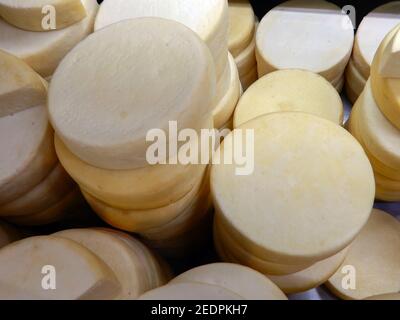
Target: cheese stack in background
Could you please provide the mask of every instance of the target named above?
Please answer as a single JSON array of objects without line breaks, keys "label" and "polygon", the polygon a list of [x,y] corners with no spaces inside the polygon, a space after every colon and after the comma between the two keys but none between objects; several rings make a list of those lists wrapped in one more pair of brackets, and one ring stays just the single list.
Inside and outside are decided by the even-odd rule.
[{"label": "cheese stack in background", "polygon": [[[85,39],[64,58],[53,77],[49,91],[48,104],[50,118],[56,133],[55,141],[56,151],[62,164],[66,170],[79,185],[90,205],[102,219],[113,226],[127,231],[139,233],[158,249],[167,253],[179,254],[193,248],[195,243],[207,238],[207,232],[200,232],[202,223],[208,220],[210,207],[207,169],[211,148],[195,139],[180,138],[182,129],[191,129],[190,135],[199,138],[201,129],[213,129],[213,103],[216,90],[216,75],[213,60],[209,49],[193,31],[178,22],[161,18],[148,17],[127,20],[112,24],[97,31]],[[190,148],[190,162],[180,156],[186,154]]]},{"label": "cheese stack in background", "polygon": [[347,249],[369,218],[374,201],[375,187],[372,168],[360,144],[344,128],[333,122],[314,115],[301,112],[277,112],[260,116],[241,125],[225,138],[220,147],[221,154],[230,155],[235,142],[246,138],[249,130],[253,130],[254,138],[254,154],[248,154],[249,159],[254,159],[254,170],[249,175],[238,175],[236,169],[242,167],[232,159],[232,164],[217,164],[212,166],[211,177],[211,189],[216,213],[214,225],[214,242],[220,257],[225,261],[246,265],[266,275],[285,293],[302,292],[322,284],[332,276],[346,257]]},{"label": "cheese stack in background", "polygon": [[240,80],[244,91],[258,78],[257,65],[255,55],[255,32],[257,20],[251,5],[247,0],[229,0],[229,36],[228,47],[235,60],[239,73]]},{"label": "cheese stack in background", "polygon": [[3,151],[0,157],[0,217],[12,222],[23,225],[38,225],[47,224],[60,219],[79,203],[80,195],[78,188],[59,163],[54,149],[53,136],[53,130],[50,125],[45,104],[47,99],[47,83],[34,70],[21,60],[0,50],[0,144]]},{"label": "cheese stack in background", "polygon": [[374,170],[376,185],[376,198],[385,201],[400,201],[400,112],[399,98],[400,80],[400,72],[397,53],[399,49],[398,42],[400,38],[400,27],[397,26],[385,37],[378,50],[372,63],[371,70],[371,75],[361,95],[358,99],[353,108],[348,125],[349,130],[359,141],[363,146],[369,158]]},{"label": "cheese stack in background", "polygon": [[[121,300],[134,300],[147,291],[165,284],[170,278],[169,268],[164,262],[136,239],[124,233],[109,229],[69,229],[47,236],[37,236],[18,241],[3,247],[0,251],[0,299],[7,299],[84,300],[112,299]],[[56,272],[56,290],[43,290],[42,285],[54,286],[52,273]],[[48,279],[42,278],[48,274]]]},{"label": "cheese stack in background", "polygon": [[[52,0],[48,1],[41,0],[37,1],[11,0],[0,0],[0,20],[0,49],[16,56],[23,60],[44,78],[50,78],[62,59],[72,48],[93,31],[94,20],[98,9],[98,4],[96,0]],[[48,8],[49,11],[42,12],[42,8]],[[57,22],[52,26],[51,21]]]},{"label": "cheese stack in background", "polygon": [[340,92],[344,84],[344,72],[352,51],[354,39],[354,32],[352,23],[349,16],[345,15],[337,5],[321,0],[291,0],[275,7],[264,16],[257,29],[256,36],[256,53],[258,72],[259,77],[276,70],[293,68],[308,70],[319,74],[326,78]]},{"label": "cheese stack in background", "polygon": [[354,44],[353,53],[346,70],[346,82],[345,87],[347,95],[351,102],[354,103],[360,95],[370,75],[370,68],[377,49],[384,38],[396,25],[400,23],[400,4],[399,0],[394,2],[390,2],[376,8],[366,16],[363,19],[357,30]]}]

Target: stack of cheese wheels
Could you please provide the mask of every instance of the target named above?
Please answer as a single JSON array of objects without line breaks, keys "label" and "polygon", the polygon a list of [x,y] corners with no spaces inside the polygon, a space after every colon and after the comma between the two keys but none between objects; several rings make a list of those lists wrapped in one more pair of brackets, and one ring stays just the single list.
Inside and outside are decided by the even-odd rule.
[{"label": "stack of cheese wheels", "polygon": [[161,244],[169,248],[178,241],[165,241],[179,236],[179,245],[190,246],[193,236],[189,231],[206,218],[209,210],[207,166],[209,162],[210,147],[198,139],[201,130],[213,128],[213,102],[216,85],[216,78],[211,54],[204,42],[190,29],[176,21],[159,18],[149,17],[122,21],[103,28],[86,38],[65,57],[52,78],[48,102],[50,118],[57,134],[55,139],[56,151],[63,166],[79,185],[92,208],[108,223],[120,229],[141,234],[153,240],[162,239]]},{"label": "stack of cheese wheels", "polygon": [[333,86],[324,78],[317,74],[308,71],[292,69],[276,71],[266,75],[255,82],[243,95],[239,101],[234,114],[234,129],[242,125],[242,124],[259,116],[276,112],[303,112],[316,115],[331,121],[339,125],[343,125],[343,104],[340,96]]},{"label": "stack of cheese wheels", "polygon": [[47,83],[34,70],[21,60],[0,50],[0,135],[4,138],[0,139],[0,144],[3,151],[0,157],[0,216],[8,220],[19,224],[34,225],[46,224],[59,219],[79,200],[78,191],[74,183],[58,162],[54,148],[53,139],[53,131],[48,120],[47,111],[45,105],[47,94]]},{"label": "stack of cheese wheels", "polygon": [[[298,112],[276,112],[245,122],[224,139],[218,151],[228,160],[221,164],[213,164],[211,172],[211,189],[216,213],[214,227],[214,242],[222,260],[246,265],[266,275],[286,293],[302,292],[325,282],[337,269],[345,257],[347,248],[365,224],[371,212],[375,192],[372,168],[361,146],[344,128],[332,122],[310,114]],[[232,149],[245,150],[244,159],[236,160]]]},{"label": "stack of cheese wheels", "polygon": [[98,9],[98,5],[97,0],[0,0],[0,15],[4,20],[0,19],[0,49],[8,52],[22,59],[44,78],[51,76],[64,56],[77,44],[84,38],[93,31],[94,19]]},{"label": "stack of cheese wheels", "polygon": [[[137,240],[124,233],[107,229],[72,229],[55,233],[49,236],[33,237],[18,241],[4,247],[0,251],[0,298],[5,299],[60,299],[64,300],[77,299],[89,300],[94,299],[135,299],[145,292],[162,285],[169,280],[168,270],[163,262],[146,247]],[[56,283],[56,290],[45,290],[47,285],[50,289]]]},{"label": "stack of cheese wheels", "polygon": [[257,66],[255,55],[255,37],[256,17],[250,3],[246,0],[229,0],[229,30],[228,47],[230,52],[233,56],[237,65],[242,86],[245,91],[258,77]]},{"label": "stack of cheese wheels", "polygon": [[228,39],[229,17],[227,0],[207,0],[203,1],[193,0],[174,0],[171,4],[171,1],[159,0],[105,0],[102,3],[95,21],[95,31],[99,30],[111,24],[128,19],[146,17],[156,17],[168,19],[176,21],[185,25],[196,33],[206,44],[210,50],[215,66],[217,78],[217,92],[213,104],[215,108],[215,121],[214,126],[219,129],[225,126],[229,126],[229,121],[232,115],[240,94],[240,88],[236,67],[232,64],[228,55]]},{"label": "stack of cheese wheels", "polygon": [[4,222],[0,221],[0,248],[1,248],[21,238],[21,236],[20,232],[13,227],[9,225]]},{"label": "stack of cheese wheels", "polygon": [[[358,99],[353,108],[348,125],[348,129],[359,141],[363,146],[369,158],[374,170],[376,185],[376,198],[380,200],[389,201],[400,201],[400,121],[392,121],[400,118],[395,115],[400,106],[398,95],[400,84],[400,78],[396,78],[391,76],[386,78],[384,74],[383,67],[390,63],[389,57],[394,55],[390,52],[392,49],[391,42],[399,33],[400,28],[396,27],[387,36],[380,47],[372,64],[371,77],[368,81],[361,95]],[[396,65],[390,65],[391,72],[395,72]]]},{"label": "stack of cheese wheels", "polygon": [[370,68],[377,49],[384,38],[396,25],[400,23],[400,4],[399,0],[394,2],[390,2],[375,9],[364,18],[358,28],[355,38],[353,53],[346,71],[346,83],[345,87],[347,95],[351,102],[355,102],[361,93],[370,75]]},{"label": "stack of cheese wheels", "polygon": [[343,299],[364,299],[373,296],[388,294],[395,294],[400,292],[400,222],[388,213],[374,209],[366,225],[351,245],[347,255],[341,266],[333,276],[327,281],[327,286],[334,294]]},{"label": "stack of cheese wheels", "polygon": [[324,76],[340,92],[344,82],[344,72],[352,51],[354,39],[354,33],[352,23],[349,17],[343,14],[339,7],[329,2],[321,0],[292,0],[279,5],[267,13],[261,21],[256,32],[256,54],[259,77],[276,70],[294,68],[309,70]]}]

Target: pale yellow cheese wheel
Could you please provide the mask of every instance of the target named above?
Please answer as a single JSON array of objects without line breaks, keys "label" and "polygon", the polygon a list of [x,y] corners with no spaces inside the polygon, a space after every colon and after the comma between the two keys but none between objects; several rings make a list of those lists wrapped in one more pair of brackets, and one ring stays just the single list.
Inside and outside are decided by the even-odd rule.
[{"label": "pale yellow cheese wheel", "polygon": [[[346,79],[347,87],[351,88],[351,92],[356,94],[357,97],[361,94],[366,84],[366,80],[361,74],[358,70],[354,63],[353,59],[350,59],[349,63],[347,66],[345,75]],[[353,97],[353,99],[352,98],[354,104],[355,101]]]},{"label": "pale yellow cheese wheel", "polygon": [[[329,289],[333,291],[338,297],[345,299],[363,299],[371,296],[400,291],[400,222],[388,214],[380,210],[374,209],[368,222],[352,244],[346,257],[342,265],[335,274],[331,277],[327,283]],[[355,288],[347,288],[342,286],[342,282],[346,282],[345,276],[355,275]],[[341,273],[344,266],[350,266],[354,268],[355,274],[345,273]]]},{"label": "pale yellow cheese wheel", "polygon": [[243,95],[239,101],[234,116],[234,128],[238,127],[242,124],[259,116],[275,112],[292,111],[307,112],[326,119],[338,124],[342,124],[343,120],[343,103],[338,93],[332,85],[322,77],[309,71],[290,69],[292,70],[282,70],[271,73],[257,80]]},{"label": "pale yellow cheese wheel", "polygon": [[238,68],[239,74],[241,77],[246,74],[255,67],[257,67],[256,57],[255,54],[256,40],[255,35],[252,40],[248,46],[236,57],[235,56],[235,61]]},{"label": "pale yellow cheese wheel", "polygon": [[245,74],[241,77],[240,78],[243,89],[245,92],[258,78],[258,72],[256,67],[255,67],[247,73]]}]

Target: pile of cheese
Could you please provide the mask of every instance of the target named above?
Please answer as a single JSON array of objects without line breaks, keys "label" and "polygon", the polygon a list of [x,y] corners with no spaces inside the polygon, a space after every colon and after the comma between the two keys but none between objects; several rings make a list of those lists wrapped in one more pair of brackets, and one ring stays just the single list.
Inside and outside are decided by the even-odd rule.
[{"label": "pile of cheese", "polygon": [[380,200],[389,201],[400,201],[400,195],[400,73],[399,57],[400,47],[400,26],[397,26],[385,37],[378,50],[372,63],[371,70],[371,74],[361,95],[358,99],[353,108],[348,125],[350,131],[364,147],[365,151],[369,158],[374,170],[376,186],[376,198]]},{"label": "pile of cheese", "polygon": [[163,285],[170,279],[169,267],[158,257],[136,239],[124,233],[109,229],[71,229],[55,233],[48,236],[37,236],[11,243],[0,250],[0,299],[27,299],[62,300],[135,299],[147,291]]},{"label": "pile of cheese", "polygon": [[50,125],[45,104],[47,97],[47,82],[22,60],[5,52],[0,51],[0,137],[0,145],[3,150],[0,159],[0,217],[17,224],[26,225],[39,225],[53,222],[64,216],[80,199],[78,189],[58,161],[54,148],[53,137],[53,130]]},{"label": "pile of cheese", "polygon": [[228,47],[235,60],[239,73],[240,80],[244,90],[245,90],[258,78],[257,65],[255,55],[255,30],[258,23],[251,4],[246,0],[229,0],[229,36]]},{"label": "pile of cheese", "polygon": [[276,70],[292,68],[308,70],[324,76],[340,92],[344,84],[344,72],[352,51],[354,39],[354,33],[352,23],[349,16],[343,14],[339,7],[329,2],[321,0],[291,0],[275,7],[264,16],[257,29],[256,36],[256,53],[258,72],[259,77]]},{"label": "pile of cheese", "polygon": [[346,80],[345,87],[347,95],[351,102],[354,103],[360,95],[363,90],[370,75],[370,70],[373,59],[380,44],[389,31],[393,29],[396,25],[400,23],[400,4],[399,0],[394,2],[390,2],[375,9],[366,16],[363,19],[357,30],[352,56],[347,67],[345,76]]}]

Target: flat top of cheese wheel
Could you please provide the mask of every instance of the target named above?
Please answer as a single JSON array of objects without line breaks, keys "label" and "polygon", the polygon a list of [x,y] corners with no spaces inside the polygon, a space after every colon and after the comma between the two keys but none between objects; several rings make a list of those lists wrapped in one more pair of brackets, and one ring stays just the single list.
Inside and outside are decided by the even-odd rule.
[{"label": "flat top of cheese wheel", "polygon": [[[345,248],[356,236],[368,219],[373,203],[375,190],[372,168],[361,146],[345,129],[329,121],[309,114],[296,112],[283,112],[259,117],[244,124],[225,138],[220,148],[221,154],[227,156],[226,164],[213,165],[211,173],[211,188],[215,206],[224,222],[229,225],[244,247],[269,261],[287,264],[300,264],[320,260],[332,255]],[[254,150],[254,158],[249,151],[246,159],[250,165],[254,159],[254,170],[247,175],[236,175],[238,167],[231,155],[233,144],[252,142],[250,132],[254,132],[254,144],[243,146],[244,150]]]},{"label": "flat top of cheese wheel", "polygon": [[[363,299],[374,295],[378,295],[400,291],[400,222],[395,218],[383,211],[374,209],[367,224],[351,245],[348,253],[341,267],[328,281],[329,288],[340,297],[348,299]],[[342,285],[344,277],[349,278],[349,276],[355,276],[355,288],[350,288],[346,289]],[[341,272],[345,265],[353,268],[354,272]]]},{"label": "flat top of cheese wheel", "polygon": [[117,23],[92,34],[76,46],[63,60],[52,77],[48,101],[50,119],[58,135],[76,155],[90,164],[109,169],[131,169],[148,165],[146,159],[146,136],[150,129],[160,129],[168,133],[169,121],[177,121],[178,131],[182,128],[194,128],[211,113],[211,102],[215,91],[216,79],[209,50],[196,34],[186,27],[176,22],[158,18],[140,18]]},{"label": "flat top of cheese wheel", "polygon": [[355,35],[349,17],[343,14],[338,6],[322,0],[311,1],[303,0],[292,0],[277,6],[266,14],[258,26],[256,38],[258,51],[265,61],[275,69],[298,68],[320,73],[330,70],[340,64],[351,52]]},{"label": "flat top of cheese wheel", "polygon": [[[86,248],[71,240],[48,236],[40,236],[28,238],[13,243],[0,250],[0,282],[17,290],[22,290],[28,295],[42,299],[57,299],[66,300],[82,298],[89,298],[109,299],[115,297],[120,289],[119,285],[112,271],[94,254]],[[44,266],[54,266],[56,274],[56,290],[44,290],[42,286],[42,280],[49,272],[42,273]]]},{"label": "flat top of cheese wheel", "polygon": [[313,114],[332,121],[337,124],[342,124],[343,120],[343,103],[336,89],[326,80],[321,76],[308,71],[291,69],[292,70],[282,70],[270,73],[258,80],[251,86],[245,92],[239,101],[234,113],[234,127],[237,127],[244,123],[261,115],[275,112],[288,111],[299,111]]},{"label": "flat top of cheese wheel", "polygon": [[231,291],[218,286],[200,283],[178,283],[176,284],[168,284],[164,286],[150,291],[141,296],[138,300],[243,300],[243,298]]},{"label": "flat top of cheese wheel", "polygon": [[249,300],[287,300],[287,298],[280,289],[261,273],[242,265],[227,263],[215,263],[198,267],[190,270],[178,276],[169,283],[184,283],[191,282],[202,283],[219,286],[228,289]]}]

